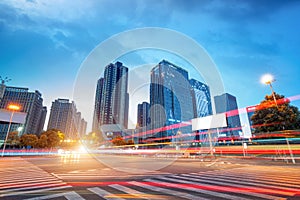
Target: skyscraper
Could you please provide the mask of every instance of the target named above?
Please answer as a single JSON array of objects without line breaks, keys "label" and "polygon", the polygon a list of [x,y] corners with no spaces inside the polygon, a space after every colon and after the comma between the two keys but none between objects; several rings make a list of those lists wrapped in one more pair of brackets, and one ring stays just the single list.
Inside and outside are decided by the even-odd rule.
[{"label": "skyscraper", "polygon": [[102,100],[103,90],[104,78],[100,78],[97,82],[96,93],[95,98],[94,111],[93,122],[92,131],[95,132],[99,132],[100,122],[100,118],[101,112],[100,114],[101,108],[101,104]]},{"label": "skyscraper", "polygon": [[42,132],[44,128],[46,118],[47,112],[47,108],[45,105],[42,109],[41,117],[40,120],[41,118],[38,130],[40,130],[40,132]]},{"label": "skyscraper", "polygon": [[[43,128],[45,120],[45,116],[47,111],[46,107],[43,107],[43,103],[42,94],[38,91],[30,92],[28,88],[17,87],[13,87],[5,86],[3,96],[1,99],[0,108],[5,109],[7,108],[8,104],[13,103],[20,105],[21,109],[20,111],[27,113],[25,124],[24,123],[22,133],[35,134],[40,134]],[[0,123],[0,138],[3,139],[7,132],[8,127],[8,123]],[[11,132],[17,130],[17,128],[21,126],[20,124],[12,124],[11,128]]]},{"label": "skyscraper", "polygon": [[124,66],[121,62],[117,62],[116,61],[115,66],[117,68],[116,81],[114,91],[115,89],[115,97],[113,103],[113,117],[116,125],[117,124],[121,124],[126,130],[128,125],[128,120],[126,122],[125,119],[128,119],[128,106],[129,102],[128,85],[128,68]]},{"label": "skyscraper", "polygon": [[63,132],[67,138],[74,138],[74,139],[85,133],[86,130],[82,130],[85,132],[81,134],[81,124],[82,122],[81,113],[77,111],[76,107],[74,102],[69,102],[69,99],[58,99],[53,102],[52,103],[50,115],[47,129],[57,129]]},{"label": "skyscraper", "polygon": [[117,62],[114,64],[111,63],[105,67],[104,77],[99,79],[98,81],[96,93],[94,112],[94,130],[98,131],[100,126],[105,125],[114,124],[118,124],[122,129],[126,129],[128,125],[128,109],[129,105],[128,82],[128,68],[124,66],[121,62]]},{"label": "skyscraper", "polygon": [[[150,98],[150,112],[151,128],[154,129],[191,120],[194,116],[193,109],[193,105],[191,92],[188,75],[187,71],[165,60],[163,60],[156,66],[151,70]],[[179,129],[172,129],[164,130],[156,134],[155,137],[159,137],[163,138],[178,134],[178,132],[183,133],[191,133],[191,127],[182,127]],[[161,140],[165,142],[165,139]]]},{"label": "skyscraper", "polygon": [[195,118],[202,117],[210,115],[212,115],[212,109],[210,92],[209,87],[205,84],[201,82],[191,78],[190,83],[192,91],[192,95],[194,112],[194,116]]},{"label": "skyscraper", "polygon": [[239,136],[239,131],[241,130],[241,126],[236,97],[230,94],[227,93],[217,96],[214,97],[215,103],[216,113],[224,113],[226,112],[228,128],[227,131],[222,132],[221,135],[232,136]]},{"label": "skyscraper", "polygon": [[142,127],[147,127],[149,125],[150,121],[150,117],[149,113],[150,109],[150,104],[147,102],[143,102],[142,104],[138,104],[137,111],[137,128]]}]

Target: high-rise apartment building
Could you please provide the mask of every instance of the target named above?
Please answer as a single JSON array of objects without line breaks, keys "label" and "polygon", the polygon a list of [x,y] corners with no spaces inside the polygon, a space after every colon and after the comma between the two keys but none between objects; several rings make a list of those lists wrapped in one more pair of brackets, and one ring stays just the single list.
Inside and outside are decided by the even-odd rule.
[{"label": "high-rise apartment building", "polygon": [[100,124],[101,106],[103,91],[104,78],[100,78],[97,82],[96,92],[95,97],[94,111],[93,120],[92,131],[95,132],[99,132]]},{"label": "high-rise apartment building", "polygon": [[58,99],[53,102],[52,103],[50,115],[47,129],[57,129],[63,132],[67,138],[77,138],[85,134],[86,130],[82,129],[82,125],[86,127],[85,122],[83,125],[82,122],[81,113],[77,111],[74,101],[70,102],[69,99]]},{"label": "high-rise apartment building", "polygon": [[212,115],[212,110],[211,97],[209,87],[205,84],[201,82],[191,78],[190,83],[192,91],[192,95],[194,112],[194,116],[195,118],[209,116],[207,115]]},{"label": "high-rise apartment building", "polygon": [[[28,88],[16,87],[5,86],[4,87],[2,83],[2,89],[4,90],[3,95],[0,102],[0,109],[6,109],[8,105],[12,103],[15,104],[20,105],[21,109],[20,112],[24,112],[27,113],[25,123],[24,125],[18,124],[12,124],[10,131],[16,131],[21,125],[23,128],[21,134],[25,133],[32,134],[39,134],[42,132],[45,121],[45,118],[47,111],[46,107],[43,107],[43,103],[42,94],[38,91],[30,92]],[[0,122],[0,138],[3,139],[7,133],[8,127],[8,123]]]},{"label": "high-rise apartment building", "polygon": [[229,137],[232,136],[239,136],[239,131],[241,131],[241,126],[236,97],[230,94],[226,93],[218,96],[216,96],[214,97],[215,103],[216,113],[226,113],[227,119],[228,128],[227,131],[224,131],[219,134]]},{"label": "high-rise apartment building", "polygon": [[[194,117],[193,104],[190,85],[188,76],[188,72],[182,68],[175,65],[165,60],[163,60],[156,66],[151,70],[150,98],[150,104],[151,108],[150,112],[151,128],[154,129],[172,125],[173,124],[189,121]],[[153,137],[162,138],[169,138],[174,135],[180,134],[191,133],[191,126],[186,126],[179,129],[167,129],[159,132]],[[162,139],[161,141],[166,141],[166,139]]]},{"label": "high-rise apartment building", "polygon": [[40,122],[38,130],[41,130],[41,133],[44,129],[44,128],[47,112],[47,108],[45,105],[42,109],[41,118],[40,117],[41,124]]},{"label": "high-rise apartment building", "polygon": [[97,132],[100,126],[105,125],[115,124],[121,127],[121,129],[126,129],[128,125],[128,109],[129,105],[128,82],[128,68],[124,66],[121,62],[117,62],[114,64],[111,63],[105,67],[104,76],[98,80],[96,92],[95,104],[94,109],[94,116],[93,123],[94,121],[93,129]]}]

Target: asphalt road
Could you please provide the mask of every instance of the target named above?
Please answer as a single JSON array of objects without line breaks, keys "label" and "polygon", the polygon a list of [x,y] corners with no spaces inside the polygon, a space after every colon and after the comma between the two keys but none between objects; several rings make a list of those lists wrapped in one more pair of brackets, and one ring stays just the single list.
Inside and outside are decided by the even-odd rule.
[{"label": "asphalt road", "polygon": [[0,159],[0,199],[300,199],[300,165],[280,161],[228,158],[206,159],[189,159],[159,158],[117,155],[70,155],[61,156],[5,158]]}]

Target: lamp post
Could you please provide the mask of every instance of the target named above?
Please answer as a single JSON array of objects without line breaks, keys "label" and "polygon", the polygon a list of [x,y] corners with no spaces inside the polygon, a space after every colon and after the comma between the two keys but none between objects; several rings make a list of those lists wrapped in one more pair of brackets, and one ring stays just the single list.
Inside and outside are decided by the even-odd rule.
[{"label": "lamp post", "polygon": [[[277,101],[275,95],[275,93],[273,89],[272,82],[276,81],[275,80],[274,77],[270,74],[264,74],[266,75],[262,76],[261,81],[262,83],[270,85],[271,91],[272,91],[272,95],[274,99],[274,101],[276,105],[276,106],[278,110],[278,106]],[[295,165],[295,159],[294,159],[292,151],[287,137],[286,138],[285,137],[287,144],[292,160],[292,161]],[[283,128],[284,130],[284,127]]]},{"label": "lamp post", "polygon": [[276,101],[275,93],[273,88],[272,83],[273,82],[275,81],[274,77],[270,74],[264,74],[266,75],[262,76],[261,81],[264,85],[265,84],[269,85],[271,90],[274,101],[277,108],[278,108],[277,99]]},{"label": "lamp post", "polygon": [[5,148],[6,146],[7,140],[11,126],[12,121],[14,113],[15,112],[20,110],[20,106],[13,104],[9,104],[7,108],[7,109],[12,111],[10,117],[9,125],[8,128],[5,139],[3,146],[2,154],[2,158],[4,155]]}]

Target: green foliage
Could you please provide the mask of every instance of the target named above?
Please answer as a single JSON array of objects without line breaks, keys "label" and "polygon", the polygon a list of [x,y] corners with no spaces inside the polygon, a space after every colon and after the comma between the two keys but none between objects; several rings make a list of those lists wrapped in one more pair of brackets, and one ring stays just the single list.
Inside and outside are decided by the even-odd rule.
[{"label": "green foliage", "polygon": [[292,130],[299,129],[300,121],[300,114],[298,108],[294,106],[290,105],[289,101],[285,99],[283,95],[275,94],[277,102],[277,106],[272,95],[267,95],[264,100],[260,103],[251,119],[252,123],[255,127],[255,133],[262,133],[278,131],[287,130]]}]

